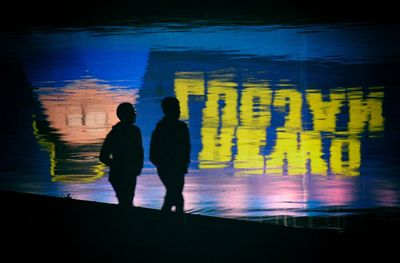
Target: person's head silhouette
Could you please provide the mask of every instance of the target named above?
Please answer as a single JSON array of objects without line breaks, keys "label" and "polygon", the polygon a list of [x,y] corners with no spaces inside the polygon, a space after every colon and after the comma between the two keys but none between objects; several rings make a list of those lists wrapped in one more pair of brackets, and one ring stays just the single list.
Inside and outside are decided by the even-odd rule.
[{"label": "person's head silhouette", "polygon": [[162,100],[161,105],[161,107],[163,111],[165,116],[170,119],[179,119],[180,115],[180,109],[179,100],[174,97],[166,97]]},{"label": "person's head silhouette", "polygon": [[121,122],[126,123],[134,123],[136,119],[136,112],[132,104],[127,102],[123,102],[125,103],[121,103],[117,108],[117,116]]}]

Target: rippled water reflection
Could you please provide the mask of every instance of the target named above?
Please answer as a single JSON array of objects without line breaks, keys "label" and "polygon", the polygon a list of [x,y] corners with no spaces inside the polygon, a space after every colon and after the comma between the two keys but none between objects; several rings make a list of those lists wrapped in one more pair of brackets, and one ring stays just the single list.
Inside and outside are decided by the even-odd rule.
[{"label": "rippled water reflection", "polygon": [[191,132],[192,150],[190,172],[187,177],[185,191],[186,211],[208,215],[258,220],[273,216],[288,216],[339,215],[369,208],[398,207],[400,202],[398,166],[390,160],[395,154],[387,144],[396,144],[398,139],[394,136],[398,130],[392,119],[398,109],[389,96],[399,87],[396,76],[385,73],[399,62],[398,26],[357,25],[257,26],[208,26],[157,24],[139,28],[123,27],[105,29],[92,28],[51,31],[33,31],[28,34],[13,36],[2,34],[6,41],[2,50],[22,58],[27,76],[34,89],[35,98],[40,106],[22,117],[25,138],[34,138],[22,146],[32,152],[32,160],[14,171],[3,169],[1,188],[59,196],[70,193],[74,198],[116,203],[113,192],[107,181],[107,169],[96,159],[104,136],[116,122],[115,108],[122,101],[132,102],[138,110],[138,126],[142,129],[146,156],[144,171],[138,182],[135,205],[156,208],[161,206],[164,190],[148,158],[150,134],[161,114],[159,103],[163,96],[174,95],[181,101],[181,119],[188,123]]}]

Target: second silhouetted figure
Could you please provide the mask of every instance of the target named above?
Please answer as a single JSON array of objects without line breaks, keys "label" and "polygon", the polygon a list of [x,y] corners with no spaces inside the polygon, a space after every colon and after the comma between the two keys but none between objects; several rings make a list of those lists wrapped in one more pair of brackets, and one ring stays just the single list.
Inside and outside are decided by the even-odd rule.
[{"label": "second silhouetted figure", "polygon": [[152,134],[150,146],[150,160],[157,168],[158,175],[166,188],[166,194],[164,199],[164,203],[161,210],[169,212],[174,205],[177,213],[183,213],[183,209],[184,201],[182,193],[183,191],[185,174],[187,173],[190,160],[190,140],[188,127],[184,122],[179,121],[180,111],[179,101],[173,97],[165,97],[161,103],[161,107],[164,113],[164,117],[158,122]]}]

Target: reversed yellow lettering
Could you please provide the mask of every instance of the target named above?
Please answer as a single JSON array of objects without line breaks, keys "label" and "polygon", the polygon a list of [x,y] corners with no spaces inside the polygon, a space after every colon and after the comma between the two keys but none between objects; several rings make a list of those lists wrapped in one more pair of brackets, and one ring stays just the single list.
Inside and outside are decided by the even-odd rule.
[{"label": "reversed yellow lettering", "polygon": [[288,111],[285,117],[285,124],[283,128],[278,128],[276,134],[277,134],[276,143],[273,153],[267,158],[266,163],[267,173],[282,174],[284,171],[284,166],[286,162],[287,174],[304,174],[306,171],[306,157],[304,153],[301,149],[301,142],[302,98],[301,93],[293,89],[284,89],[276,91],[273,105],[276,107],[281,107],[285,113],[288,105]]},{"label": "reversed yellow lettering", "polygon": [[342,175],[355,176],[359,176],[359,170],[361,163],[361,146],[360,141],[358,137],[352,136],[354,137],[342,138],[337,138],[333,139],[331,144],[330,151],[330,161],[331,169],[332,173]]},{"label": "reversed yellow lettering", "polygon": [[264,156],[259,152],[266,144],[266,128],[270,125],[271,117],[271,112],[270,110],[272,98],[272,91],[264,84],[244,84],[245,87],[242,92],[240,107],[240,125],[237,130],[237,155],[235,156],[234,167],[240,169],[249,169],[246,174],[260,174],[263,172],[264,164]]},{"label": "reversed yellow lettering", "polygon": [[318,131],[335,132],[336,126],[336,114],[340,113],[340,109],[345,101],[345,93],[341,90],[334,90],[330,95],[330,101],[323,101],[322,95],[320,91],[316,90],[308,90],[306,95],[308,104],[313,115],[313,123],[314,131]]},{"label": "reversed yellow lettering", "polygon": [[383,91],[371,91],[367,97],[368,98],[364,98],[362,90],[358,88],[355,88],[350,91],[348,95],[349,113],[349,118],[348,129],[350,134],[360,135],[365,129],[368,125],[368,130],[371,132],[379,132],[383,131],[384,119],[382,113],[382,99],[384,95]]},{"label": "reversed yellow lettering", "polygon": [[205,86],[204,80],[204,76],[202,72],[179,72],[175,74],[174,86],[176,97],[180,101],[181,119],[185,120],[189,120],[189,96],[196,95],[200,96],[204,95],[204,84]]},{"label": "reversed yellow lettering", "polygon": [[231,160],[232,162],[232,152],[233,140],[238,122],[237,109],[237,102],[238,96],[236,84],[234,82],[222,81],[210,81],[208,85],[206,105],[203,111],[203,124],[201,129],[202,149],[199,154],[199,168],[219,168],[226,167]]}]

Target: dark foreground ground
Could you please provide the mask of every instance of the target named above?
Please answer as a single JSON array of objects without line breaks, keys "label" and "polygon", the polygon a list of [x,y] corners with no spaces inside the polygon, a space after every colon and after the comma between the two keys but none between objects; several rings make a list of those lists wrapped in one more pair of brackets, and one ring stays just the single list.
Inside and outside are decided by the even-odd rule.
[{"label": "dark foreground ground", "polygon": [[183,222],[174,215],[164,216],[157,210],[142,208],[122,209],[116,205],[3,191],[0,191],[2,205],[1,216],[1,262],[60,262],[220,262],[393,262],[397,261],[399,239],[398,235],[399,221],[393,218],[386,220],[362,219],[354,219],[352,226],[343,232],[288,227],[262,223],[216,218],[186,214]]}]

